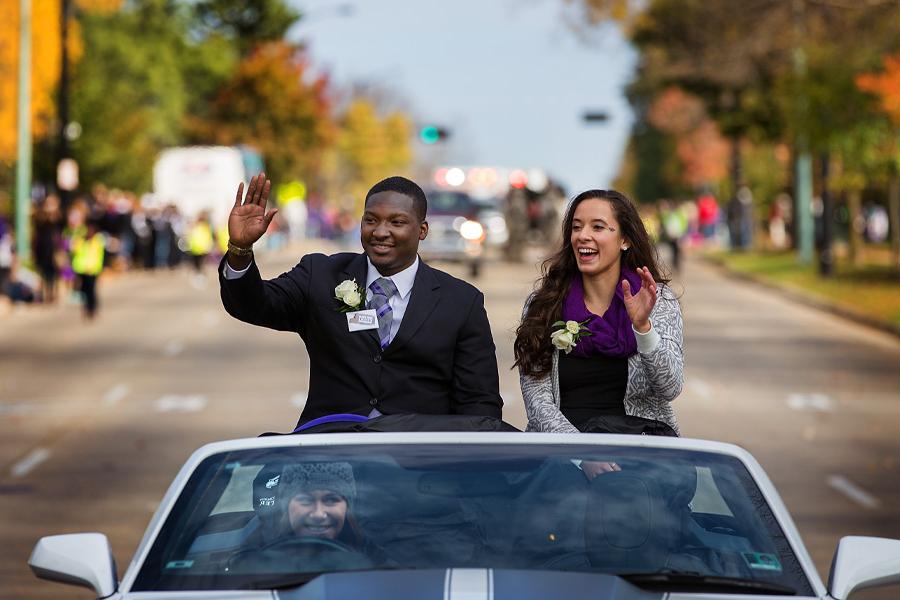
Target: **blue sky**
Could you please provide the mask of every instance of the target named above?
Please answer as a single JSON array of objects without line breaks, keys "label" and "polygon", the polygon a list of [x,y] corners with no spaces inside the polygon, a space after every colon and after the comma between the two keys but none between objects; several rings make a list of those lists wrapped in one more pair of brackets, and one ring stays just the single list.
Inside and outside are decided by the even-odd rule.
[{"label": "blue sky", "polygon": [[[416,147],[424,157],[445,163],[545,168],[563,182],[570,196],[585,188],[609,186],[617,171],[633,119],[622,89],[632,77],[637,55],[612,25],[590,32],[589,40],[576,34],[565,22],[576,11],[564,0],[436,0],[291,0],[292,5],[309,15],[290,32],[290,38],[307,42],[314,65],[329,72],[334,82],[343,88],[358,83],[373,85],[382,92],[396,93],[417,124],[436,123],[452,129],[452,138],[442,147]],[[585,124],[580,117],[587,108],[607,111],[611,117],[605,124]],[[342,17],[334,6],[352,4],[352,13]]]}]

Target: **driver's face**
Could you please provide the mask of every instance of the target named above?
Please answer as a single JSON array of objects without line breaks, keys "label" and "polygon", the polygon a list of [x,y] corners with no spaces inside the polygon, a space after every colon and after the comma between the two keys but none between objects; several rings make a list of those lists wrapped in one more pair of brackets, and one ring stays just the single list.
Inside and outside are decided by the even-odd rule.
[{"label": "driver's face", "polygon": [[329,490],[311,490],[299,492],[291,498],[288,507],[288,515],[291,527],[296,535],[333,539],[337,538],[344,526],[348,506],[346,500],[338,494]]}]

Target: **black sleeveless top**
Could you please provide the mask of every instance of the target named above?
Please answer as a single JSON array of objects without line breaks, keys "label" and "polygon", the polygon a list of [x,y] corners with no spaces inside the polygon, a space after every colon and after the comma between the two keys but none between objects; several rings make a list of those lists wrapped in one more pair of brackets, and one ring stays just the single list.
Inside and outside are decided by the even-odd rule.
[{"label": "black sleeveless top", "polygon": [[604,415],[625,415],[624,402],[628,377],[628,358],[603,356],[577,357],[560,353],[559,364],[560,410],[569,421],[577,427],[592,417]]}]

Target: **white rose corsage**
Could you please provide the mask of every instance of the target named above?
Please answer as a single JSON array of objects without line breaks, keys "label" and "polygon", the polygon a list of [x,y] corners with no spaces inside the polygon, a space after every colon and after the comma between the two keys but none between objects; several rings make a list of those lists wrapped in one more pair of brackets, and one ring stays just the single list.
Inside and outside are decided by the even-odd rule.
[{"label": "white rose corsage", "polygon": [[573,320],[565,321],[560,320],[552,324],[553,331],[551,333],[550,339],[554,347],[565,352],[567,355],[577,344],[579,339],[592,333],[584,324],[588,321],[578,322]]},{"label": "white rose corsage", "polygon": [[335,299],[342,303],[339,309],[342,312],[348,312],[360,310],[362,307],[364,299],[364,294],[362,288],[358,285],[355,280],[343,280],[335,289]]}]

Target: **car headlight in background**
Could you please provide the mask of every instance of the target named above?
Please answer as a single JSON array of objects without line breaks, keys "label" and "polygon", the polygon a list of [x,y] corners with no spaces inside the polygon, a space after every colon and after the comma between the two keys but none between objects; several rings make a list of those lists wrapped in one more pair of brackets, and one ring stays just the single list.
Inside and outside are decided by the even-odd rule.
[{"label": "car headlight in background", "polygon": [[466,240],[473,241],[482,239],[484,235],[484,229],[481,224],[476,221],[467,220],[461,224],[459,230],[461,236]]}]

